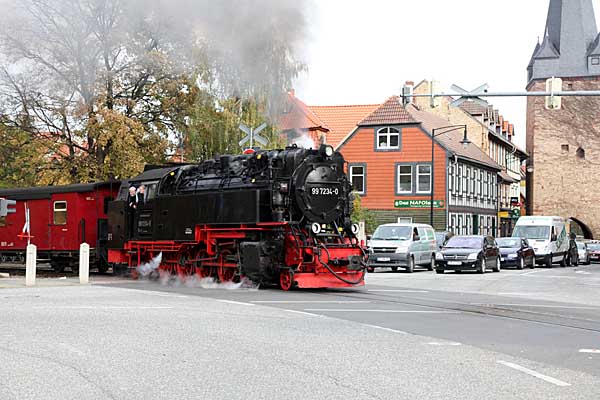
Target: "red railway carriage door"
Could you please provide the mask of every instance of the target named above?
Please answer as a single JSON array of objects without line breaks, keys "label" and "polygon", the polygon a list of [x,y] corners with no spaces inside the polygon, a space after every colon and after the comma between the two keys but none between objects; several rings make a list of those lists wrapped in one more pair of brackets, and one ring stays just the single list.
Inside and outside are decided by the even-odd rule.
[{"label": "red railway carriage door", "polygon": [[57,199],[53,199],[50,203],[50,229],[51,249],[56,250],[62,250],[66,249],[67,243],[65,239],[68,235],[69,231],[71,227],[66,224],[76,222],[69,220],[72,218],[68,218],[69,204],[68,200]]}]

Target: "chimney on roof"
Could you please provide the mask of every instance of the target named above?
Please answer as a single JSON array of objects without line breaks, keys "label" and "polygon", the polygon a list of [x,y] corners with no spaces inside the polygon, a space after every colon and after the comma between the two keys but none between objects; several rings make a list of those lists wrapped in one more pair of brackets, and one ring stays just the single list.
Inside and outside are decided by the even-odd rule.
[{"label": "chimney on roof", "polygon": [[405,106],[412,103],[414,99],[413,95],[414,89],[414,82],[412,81],[406,81],[402,89],[402,98],[401,96],[402,104]]}]

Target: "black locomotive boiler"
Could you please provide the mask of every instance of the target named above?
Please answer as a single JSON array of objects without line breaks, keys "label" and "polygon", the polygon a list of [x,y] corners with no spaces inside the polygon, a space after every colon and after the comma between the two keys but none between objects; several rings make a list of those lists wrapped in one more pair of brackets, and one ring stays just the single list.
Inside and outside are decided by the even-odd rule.
[{"label": "black locomotive boiler", "polygon": [[[122,184],[118,197],[109,207],[109,261],[117,270],[120,266],[134,271],[136,267],[162,253],[160,270],[181,275],[213,276],[223,282],[247,277],[258,283],[278,283],[284,291],[293,288],[347,287],[364,284],[365,252],[357,238],[358,226],[351,221],[353,197],[351,184],[344,171],[345,162],[341,154],[323,144],[318,150],[289,147],[284,150],[257,151],[239,155],[223,155],[200,163],[149,170]],[[145,201],[139,203],[134,218],[127,219],[126,197],[130,185],[147,187]]]}]

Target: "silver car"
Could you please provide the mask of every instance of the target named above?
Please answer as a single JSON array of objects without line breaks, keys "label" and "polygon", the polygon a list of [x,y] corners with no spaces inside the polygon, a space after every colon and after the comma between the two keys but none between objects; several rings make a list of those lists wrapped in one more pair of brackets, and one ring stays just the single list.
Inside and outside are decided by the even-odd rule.
[{"label": "silver car", "polygon": [[587,244],[583,242],[576,242],[578,251],[579,259],[581,264],[588,265],[591,263],[590,254]]}]

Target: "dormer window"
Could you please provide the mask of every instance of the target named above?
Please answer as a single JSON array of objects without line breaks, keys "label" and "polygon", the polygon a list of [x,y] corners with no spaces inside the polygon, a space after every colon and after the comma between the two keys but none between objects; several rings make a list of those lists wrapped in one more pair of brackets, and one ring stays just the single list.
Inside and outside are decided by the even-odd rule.
[{"label": "dormer window", "polygon": [[600,65],[600,57],[592,57],[591,60],[591,65]]},{"label": "dormer window", "polygon": [[389,127],[385,127],[378,130],[376,136],[376,142],[377,150],[400,150],[400,131],[397,129]]}]

